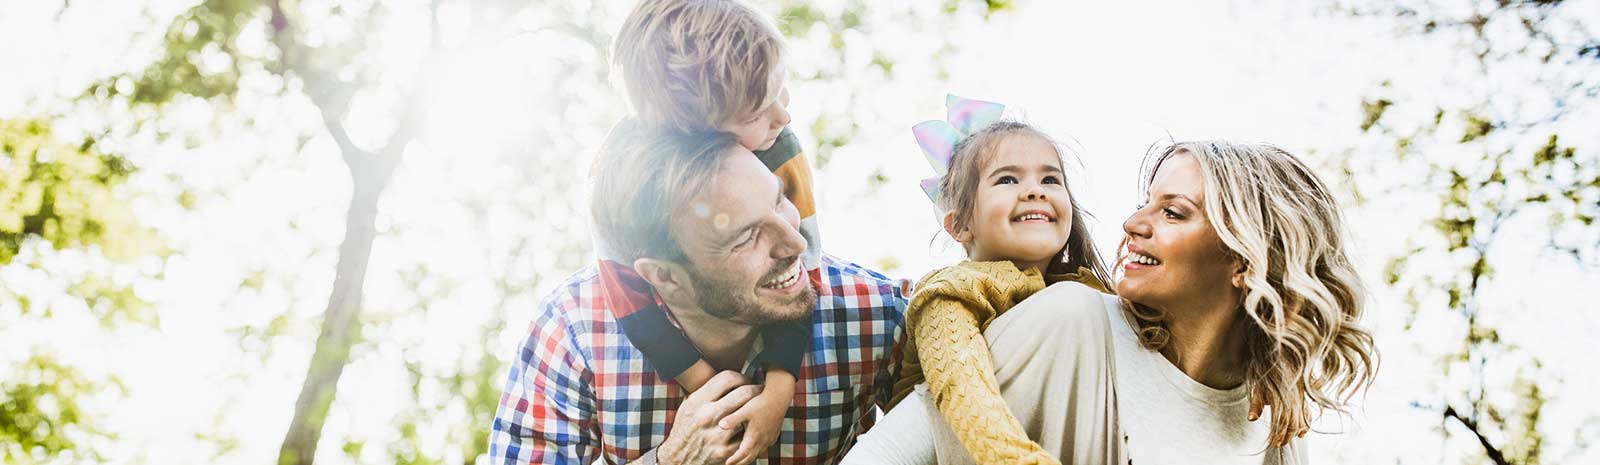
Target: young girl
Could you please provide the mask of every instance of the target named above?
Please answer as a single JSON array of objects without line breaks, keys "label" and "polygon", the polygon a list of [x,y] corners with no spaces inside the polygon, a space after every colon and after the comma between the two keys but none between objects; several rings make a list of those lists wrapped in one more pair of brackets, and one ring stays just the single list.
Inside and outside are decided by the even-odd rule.
[{"label": "young girl", "polygon": [[941,210],[944,230],[965,249],[970,261],[928,273],[917,285],[906,316],[911,337],[892,405],[907,396],[916,384],[927,382],[929,394],[967,452],[979,463],[1060,463],[1027,437],[1021,424],[1009,412],[995,379],[993,363],[982,331],[999,315],[1048,284],[1066,280],[1077,281],[1104,293],[1109,276],[1097,253],[1084,218],[1067,185],[1060,148],[1046,134],[1024,123],[999,120],[1003,105],[956,97],[948,96],[949,121],[926,121],[912,130],[940,177],[923,181],[923,187]]}]

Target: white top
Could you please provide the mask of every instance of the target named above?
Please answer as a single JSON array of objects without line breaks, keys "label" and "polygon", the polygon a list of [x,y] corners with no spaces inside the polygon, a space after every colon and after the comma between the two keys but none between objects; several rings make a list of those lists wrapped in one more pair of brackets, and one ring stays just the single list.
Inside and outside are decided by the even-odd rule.
[{"label": "white top", "polygon": [[1158,352],[1144,349],[1115,296],[1103,296],[1110,316],[1116,362],[1116,391],[1119,416],[1125,433],[1130,458],[1137,464],[1195,463],[1214,464],[1253,464],[1307,463],[1304,448],[1298,439],[1282,450],[1266,448],[1270,424],[1266,415],[1256,422],[1248,422],[1249,394],[1244,385],[1228,390],[1213,389],[1190,378]]},{"label": "white top", "polygon": [[[1218,391],[1190,379],[1160,354],[1141,347],[1115,296],[1101,295],[1075,283],[1056,283],[997,318],[984,332],[992,350],[1002,391],[1012,411],[1032,437],[1069,463],[1092,456],[1091,461],[1121,462],[1123,453],[1135,464],[1308,464],[1303,445],[1298,439],[1281,449],[1266,449],[1267,421],[1248,422],[1249,394],[1243,387]],[[973,463],[921,385],[859,440],[840,464],[896,464],[917,465]],[[1112,396],[1096,395],[1096,388],[1113,385]],[[1099,368],[1085,356],[1113,359]],[[1040,399],[1073,399],[1040,405]],[[1065,430],[1067,442],[1051,432]],[[1036,369],[1041,365],[1053,365],[1047,370]],[[1120,434],[1127,442],[1115,441]]]}]

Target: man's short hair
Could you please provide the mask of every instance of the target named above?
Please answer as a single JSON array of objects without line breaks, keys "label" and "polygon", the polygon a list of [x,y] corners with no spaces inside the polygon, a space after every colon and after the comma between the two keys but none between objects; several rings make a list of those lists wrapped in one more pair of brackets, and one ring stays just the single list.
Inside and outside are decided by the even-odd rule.
[{"label": "man's short hair", "polygon": [[591,212],[599,239],[613,255],[627,265],[640,258],[657,258],[677,261],[685,257],[671,231],[671,220],[675,214],[692,213],[687,204],[715,179],[722,165],[723,156],[738,144],[730,134],[713,131],[681,132],[649,127],[631,118],[618,124],[608,136],[592,167]]},{"label": "man's short hair", "polygon": [[753,8],[734,0],[642,0],[628,16],[616,37],[612,53],[613,66],[620,76],[634,112],[645,124],[687,131],[714,129],[726,122],[759,110],[776,96],[782,81],[783,42],[780,33]]}]

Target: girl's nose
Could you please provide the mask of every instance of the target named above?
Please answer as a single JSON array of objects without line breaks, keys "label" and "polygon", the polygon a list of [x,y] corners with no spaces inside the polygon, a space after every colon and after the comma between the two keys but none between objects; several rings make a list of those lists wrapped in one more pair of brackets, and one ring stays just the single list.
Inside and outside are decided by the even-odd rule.
[{"label": "girl's nose", "polygon": [[1040,200],[1044,198],[1044,193],[1038,184],[1033,184],[1026,189],[1022,194],[1022,199],[1027,200]]}]

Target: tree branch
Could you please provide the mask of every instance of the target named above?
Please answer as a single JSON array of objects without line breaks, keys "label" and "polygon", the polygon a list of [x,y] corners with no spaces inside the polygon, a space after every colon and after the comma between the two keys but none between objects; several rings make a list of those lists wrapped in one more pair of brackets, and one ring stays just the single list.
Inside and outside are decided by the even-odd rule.
[{"label": "tree branch", "polygon": [[1479,426],[1477,422],[1460,414],[1451,406],[1446,406],[1442,416],[1446,419],[1454,419],[1465,427],[1474,434],[1485,451],[1486,455],[1497,465],[1510,465],[1503,453],[1489,442],[1488,438],[1479,431]]}]

